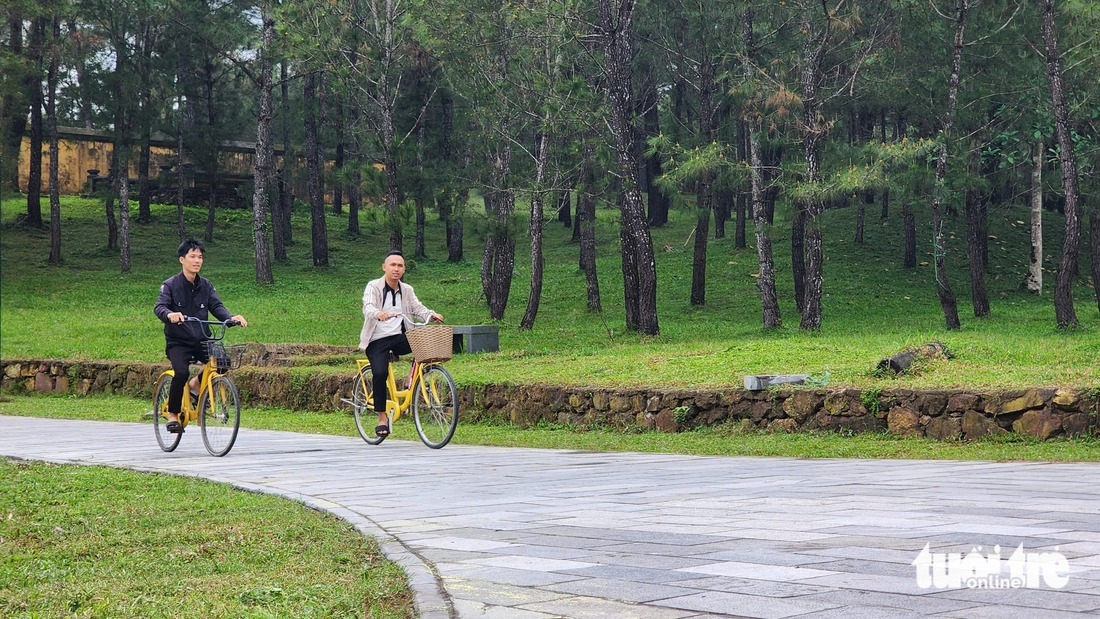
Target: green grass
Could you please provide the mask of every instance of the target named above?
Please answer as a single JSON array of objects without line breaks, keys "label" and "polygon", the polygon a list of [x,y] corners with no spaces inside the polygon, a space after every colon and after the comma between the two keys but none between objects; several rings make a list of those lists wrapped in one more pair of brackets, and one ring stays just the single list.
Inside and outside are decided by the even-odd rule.
[{"label": "green grass", "polygon": [[[455,358],[448,365],[460,383],[514,382],[606,386],[731,386],[752,373],[830,373],[830,386],[1010,388],[1028,386],[1090,386],[1100,384],[1100,318],[1091,286],[1083,276],[1074,287],[1080,329],[1056,329],[1050,295],[1054,273],[1047,272],[1045,294],[1037,297],[1019,290],[1029,246],[1023,206],[999,207],[991,212],[989,293],[993,316],[980,320],[970,317],[962,221],[950,219],[949,266],[964,325],[959,331],[944,330],[930,266],[902,269],[900,216],[881,223],[870,208],[865,246],[853,245],[854,209],[829,210],[822,218],[825,246],[824,328],[818,333],[800,333],[792,301],[788,229],[781,204],[774,236],[784,328],[763,332],[755,283],[755,249],[734,249],[731,236],[709,243],[707,305],[689,305],[692,216],[673,211],[669,226],[652,231],[658,257],[660,337],[651,338],[623,332],[622,288],[614,210],[601,210],[597,231],[603,316],[586,312],[583,274],[577,268],[577,245],[569,243],[569,231],[555,222],[547,223],[545,288],[535,329],[521,332],[517,325],[526,303],[530,266],[524,237],[517,246],[516,275],[506,316],[500,324],[501,352]],[[48,234],[12,223],[25,206],[21,198],[3,202],[0,222],[0,340],[4,357],[50,357],[160,361],[163,356],[162,326],[151,314],[160,281],[178,272],[174,206],[153,205],[154,223],[133,225],[133,272],[120,275],[117,253],[105,249],[106,230],[100,201],[66,197],[63,204],[63,266],[47,266]],[[250,328],[232,332],[229,340],[357,345],[363,285],[380,273],[381,258],[389,246],[383,225],[367,210],[361,236],[348,236],[345,219],[329,214],[330,267],[311,266],[308,214],[297,212],[289,260],[274,264],[274,286],[255,284],[250,212],[222,210],[203,273],[214,281],[230,309],[249,318]],[[479,277],[481,226],[474,212],[467,226],[466,262],[446,264],[441,223],[429,215],[428,259],[413,260],[407,277],[420,298],[454,324],[488,323]],[[951,362],[931,364],[916,374],[886,381],[870,373],[877,361],[908,346],[935,339],[945,342],[957,357]],[[1057,214],[1045,213],[1047,269],[1053,269],[1060,251],[1061,221]],[[188,208],[188,231],[201,232],[205,210]],[[919,223],[920,252],[928,251],[927,222]],[[1089,273],[1087,250],[1081,257],[1080,273]]]},{"label": "green grass", "polygon": [[[486,421],[479,423],[460,423],[452,443],[558,449],[673,453],[694,455],[749,456],[773,456],[803,458],[870,458],[1056,461],[1100,461],[1100,437],[1045,440],[1016,435],[964,442],[900,437],[887,434],[791,433],[746,432],[733,423],[672,434],[636,429],[632,432],[610,429],[543,424],[530,428],[519,428],[507,422]],[[8,396],[0,401],[0,414],[97,420],[140,422],[149,402],[118,396],[70,397],[51,395]],[[246,427],[343,436],[357,436],[352,418],[346,413],[295,412],[274,408],[249,408],[242,411],[242,426]],[[394,426],[393,440],[418,441],[411,418],[403,417]],[[155,440],[150,427],[150,443]]]},{"label": "green grass", "polygon": [[0,459],[0,615],[11,619],[40,617],[181,618],[238,617],[360,617],[409,619],[415,615],[404,575],[398,566],[383,559],[375,543],[336,518],[288,500],[241,491],[202,480],[95,467],[21,463]]}]

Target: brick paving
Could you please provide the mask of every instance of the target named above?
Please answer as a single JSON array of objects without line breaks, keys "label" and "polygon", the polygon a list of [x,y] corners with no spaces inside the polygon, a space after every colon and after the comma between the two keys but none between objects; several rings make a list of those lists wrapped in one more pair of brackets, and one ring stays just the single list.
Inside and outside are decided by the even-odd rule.
[{"label": "brick paving", "polygon": [[[106,465],[206,478],[301,501],[350,521],[361,532],[378,538],[386,555],[406,568],[422,618],[549,619],[698,619],[724,617],[824,619],[966,618],[1081,618],[1100,614],[1100,463],[1076,464],[709,457],[463,446],[431,450],[418,443],[391,439],[374,448],[355,438],[244,429],[227,458],[211,458],[203,449],[197,427],[188,432],[176,453],[160,452],[149,425],[0,416],[0,455],[26,459]],[[1056,589],[1040,578],[1037,585],[1015,588],[919,587],[913,562],[927,543],[933,553],[990,553],[999,545],[1003,564],[1021,543],[1028,552],[1061,553],[1068,561],[1068,582]]]}]

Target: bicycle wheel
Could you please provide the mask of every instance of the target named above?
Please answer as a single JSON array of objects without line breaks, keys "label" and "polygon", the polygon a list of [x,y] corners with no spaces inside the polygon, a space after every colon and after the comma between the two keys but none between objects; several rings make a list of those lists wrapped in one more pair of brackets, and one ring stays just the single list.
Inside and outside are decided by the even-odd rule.
[{"label": "bicycle wheel", "polygon": [[457,426],[459,411],[455,384],[450,374],[442,366],[430,366],[423,373],[419,382],[414,388],[413,412],[417,431],[423,443],[432,449],[438,449],[446,445],[452,438]]},{"label": "bicycle wheel", "polygon": [[213,378],[200,404],[199,416],[203,442],[210,454],[218,457],[226,455],[233,446],[238,432],[240,419],[240,405],[236,385],[226,376],[217,376]]},{"label": "bicycle wheel", "polygon": [[171,434],[166,428],[168,420],[167,406],[171,381],[174,374],[166,372],[159,377],[153,392],[153,398],[152,419],[158,444],[163,451],[168,452],[174,451],[180,442],[182,434]]},{"label": "bicycle wheel", "polygon": [[[386,437],[380,436],[374,431],[377,425],[377,418],[373,402],[373,374],[369,365],[361,371],[355,382],[352,399],[354,420],[358,432],[365,442],[371,445],[379,445]],[[392,418],[390,424],[392,428]]]}]

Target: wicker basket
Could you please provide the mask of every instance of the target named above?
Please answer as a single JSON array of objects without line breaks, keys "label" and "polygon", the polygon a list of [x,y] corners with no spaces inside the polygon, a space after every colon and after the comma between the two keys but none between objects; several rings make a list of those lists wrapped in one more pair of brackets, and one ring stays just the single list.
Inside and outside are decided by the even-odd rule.
[{"label": "wicker basket", "polygon": [[452,325],[424,325],[407,330],[406,335],[416,361],[422,363],[433,363],[444,362],[452,358],[453,329]]},{"label": "wicker basket", "polygon": [[227,349],[219,340],[206,340],[206,347],[209,357],[210,362],[216,363],[216,367],[218,372],[223,374],[234,368],[239,367],[246,345],[231,346]]}]

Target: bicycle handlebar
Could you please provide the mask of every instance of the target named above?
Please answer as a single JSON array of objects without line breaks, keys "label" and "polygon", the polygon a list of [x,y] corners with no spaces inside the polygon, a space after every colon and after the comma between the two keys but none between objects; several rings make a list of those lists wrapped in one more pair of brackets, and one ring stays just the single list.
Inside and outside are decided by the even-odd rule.
[{"label": "bicycle handlebar", "polygon": [[217,326],[222,328],[219,336],[214,336],[213,332],[210,333],[211,338],[215,340],[220,340],[224,339],[227,329],[232,327],[239,326],[239,322],[233,319],[229,319],[225,321],[219,321],[203,320],[199,318],[191,316],[184,316],[183,322],[190,322],[199,323],[205,326]]}]

